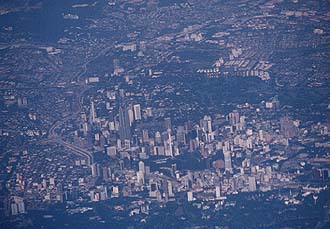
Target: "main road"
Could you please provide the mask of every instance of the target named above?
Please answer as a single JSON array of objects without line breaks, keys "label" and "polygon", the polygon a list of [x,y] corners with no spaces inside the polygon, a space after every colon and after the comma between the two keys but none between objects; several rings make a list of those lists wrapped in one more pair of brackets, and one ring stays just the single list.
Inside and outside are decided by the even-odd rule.
[{"label": "main road", "polygon": [[76,83],[69,86],[79,86],[80,92],[77,94],[78,108],[71,112],[71,114],[55,122],[50,128],[48,132],[48,138],[43,141],[46,142],[51,142],[59,144],[68,149],[78,156],[81,156],[87,160],[87,164],[90,165],[93,163],[93,153],[85,149],[73,144],[64,141],[60,135],[57,130],[61,128],[65,122],[71,119],[77,119],[83,108],[84,93],[90,89],[90,86],[87,85],[82,77],[84,76],[88,69],[87,65],[94,61],[101,56],[105,55],[112,47],[109,47],[104,49],[100,52],[93,58],[89,60],[82,65],[83,69],[75,76],[76,80]]}]

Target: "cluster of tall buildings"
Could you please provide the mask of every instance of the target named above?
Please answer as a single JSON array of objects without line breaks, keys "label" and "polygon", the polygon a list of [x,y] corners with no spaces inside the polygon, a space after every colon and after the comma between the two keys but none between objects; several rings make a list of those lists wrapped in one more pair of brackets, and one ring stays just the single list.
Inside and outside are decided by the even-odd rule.
[{"label": "cluster of tall buildings", "polygon": [[[125,93],[120,89],[117,114],[111,108],[111,117],[98,116],[93,99],[90,104],[89,125],[88,134],[82,136],[93,136],[95,149],[110,156],[118,164],[110,164],[106,162],[96,162],[91,165],[91,177],[103,179],[104,185],[93,190],[90,194],[93,201],[99,201],[105,198],[134,195],[147,189],[149,198],[162,202],[174,200],[176,193],[187,192],[187,197],[190,202],[196,199],[221,199],[227,194],[242,191],[270,190],[281,182],[292,182],[292,177],[280,173],[277,166],[255,166],[253,154],[264,155],[266,161],[271,159],[272,145],[277,144],[287,146],[288,140],[297,136],[299,131],[299,122],[284,115],[280,120],[255,119],[255,109],[259,115],[275,112],[278,107],[276,99],[259,107],[246,105],[231,112],[227,116],[217,115],[206,115],[196,123],[188,121],[180,125],[173,125],[170,117],[165,117],[160,121],[153,118],[151,108],[142,109],[140,104],[128,103],[125,99]],[[158,165],[158,157],[165,161],[170,158],[174,160],[181,155],[200,152],[202,166],[209,170],[196,173],[185,170],[178,169],[175,162],[169,167],[163,167],[159,170],[151,170],[152,164]],[[109,100],[116,100],[116,94],[108,93]],[[281,161],[281,154],[274,157]],[[212,193],[209,197],[202,192]],[[169,173],[164,173],[164,169]]]}]

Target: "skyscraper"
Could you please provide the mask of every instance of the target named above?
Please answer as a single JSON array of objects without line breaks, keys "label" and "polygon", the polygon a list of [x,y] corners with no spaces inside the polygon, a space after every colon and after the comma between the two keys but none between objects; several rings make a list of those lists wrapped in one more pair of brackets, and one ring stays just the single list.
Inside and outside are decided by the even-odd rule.
[{"label": "skyscraper", "polygon": [[227,171],[232,171],[231,155],[231,152],[229,151],[225,151],[224,153],[225,169]]},{"label": "skyscraper", "polygon": [[120,106],[119,111],[119,125],[120,123],[119,132],[120,138],[122,142],[125,142],[125,140],[130,140],[131,138],[131,131],[130,127],[129,118],[128,112],[126,108],[122,106]]},{"label": "skyscraper", "polygon": [[172,141],[171,130],[169,129],[168,128],[167,133],[164,138],[164,142],[165,154],[166,156],[170,156],[173,157],[173,147],[172,149],[173,145]]},{"label": "skyscraper", "polygon": [[190,202],[194,200],[193,196],[193,192],[191,191],[187,192],[188,203],[189,202]]},{"label": "skyscraper", "polygon": [[141,114],[141,108],[140,104],[136,104],[133,106],[134,112],[134,116],[136,121],[139,120],[141,120],[142,119]]},{"label": "skyscraper", "polygon": [[139,170],[140,172],[145,173],[145,166],[143,161],[140,161],[138,164]]},{"label": "skyscraper", "polygon": [[90,122],[91,124],[95,122],[96,118],[96,113],[94,103],[94,101],[91,101],[90,112]]},{"label": "skyscraper", "polygon": [[255,177],[250,177],[248,178],[249,186],[249,191],[251,192],[255,192],[256,190],[256,181]]},{"label": "skyscraper", "polygon": [[131,106],[127,109],[129,121],[130,126],[132,126],[132,124],[134,120],[134,113]]},{"label": "skyscraper", "polygon": [[171,118],[168,117],[164,119],[164,123],[165,127],[166,130],[171,129],[172,125],[171,127]]},{"label": "skyscraper", "polygon": [[236,111],[232,111],[234,112],[229,113],[228,117],[229,119],[229,123],[233,126],[235,126],[238,122],[239,124],[240,118],[240,116],[238,112]]},{"label": "skyscraper", "polygon": [[201,125],[201,127],[205,132],[210,133],[212,132],[212,118],[209,116],[205,115],[203,119],[202,119],[200,123]]},{"label": "skyscraper", "polygon": [[216,188],[216,193],[215,191],[216,195],[216,199],[220,199],[221,195],[221,190],[219,185],[217,185]]}]

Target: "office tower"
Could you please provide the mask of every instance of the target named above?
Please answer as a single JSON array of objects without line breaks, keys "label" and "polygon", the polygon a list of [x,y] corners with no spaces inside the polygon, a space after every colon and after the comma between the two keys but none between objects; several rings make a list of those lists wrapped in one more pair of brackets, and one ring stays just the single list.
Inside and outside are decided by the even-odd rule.
[{"label": "office tower", "polygon": [[145,166],[143,161],[140,161],[138,164],[139,170],[140,172],[145,173]]},{"label": "office tower", "polygon": [[98,176],[97,171],[97,164],[95,163],[91,165],[91,169],[92,175],[93,177],[97,177]]},{"label": "office tower", "polygon": [[131,143],[130,140],[125,140],[124,143],[124,147],[125,149],[129,149],[131,147]]},{"label": "office tower", "polygon": [[156,155],[161,156],[165,154],[164,146],[154,146],[154,155]]},{"label": "office tower", "polygon": [[164,119],[165,130],[166,129],[167,130],[172,128],[171,123],[171,119],[168,117]]},{"label": "office tower", "polygon": [[150,183],[149,196],[149,197],[154,198],[157,196],[158,186],[157,181],[151,180],[150,179],[149,185]]},{"label": "office tower", "polygon": [[111,181],[113,177],[113,173],[112,172],[111,167],[108,168],[108,174],[110,182]]},{"label": "office tower", "polygon": [[184,126],[178,126],[176,136],[176,140],[177,138],[178,143],[184,144],[185,146],[186,142],[186,139]]},{"label": "office tower", "polygon": [[193,152],[199,148],[199,143],[198,139],[190,139],[189,146],[189,152]]},{"label": "office tower", "polygon": [[[139,154],[139,158],[143,160],[145,160],[149,158],[148,154],[147,156],[146,148],[145,147],[141,147],[141,152]],[[149,148],[148,149],[149,151]]]},{"label": "office tower", "polygon": [[221,195],[221,190],[219,185],[217,185],[216,188],[216,199],[220,199]]},{"label": "office tower", "polygon": [[120,123],[119,132],[120,138],[122,142],[125,142],[125,140],[130,140],[131,138],[131,131],[129,121],[129,117],[127,109],[126,109],[122,106],[120,106],[119,111],[119,125]]},{"label": "office tower", "polygon": [[129,124],[131,127],[134,120],[134,113],[131,106],[127,109],[129,121]]},{"label": "office tower", "polygon": [[228,117],[229,119],[229,123],[233,126],[234,126],[239,123],[240,119],[240,116],[238,112],[236,111],[232,111],[234,112],[229,113]]},{"label": "office tower", "polygon": [[22,213],[26,213],[25,209],[25,205],[23,200],[24,199],[18,196],[13,196],[15,197],[11,197],[9,203],[11,215],[17,215]]},{"label": "office tower", "polygon": [[153,115],[152,108],[150,107],[149,106],[146,110],[146,116],[148,117],[152,117]]},{"label": "office tower", "polygon": [[88,128],[89,130],[88,125],[88,123],[86,122],[85,121],[82,125],[83,136],[84,135],[86,137],[88,133]]},{"label": "office tower", "polygon": [[102,176],[103,180],[107,181],[109,178],[108,168],[106,167],[102,167]]},{"label": "office tower", "polygon": [[142,119],[141,112],[141,108],[140,104],[136,104],[133,106],[134,112],[134,116],[136,121],[140,120]]},{"label": "office tower", "polygon": [[173,146],[171,134],[171,130],[169,129],[168,128],[167,133],[165,136],[164,141],[165,154],[166,156],[170,156],[173,157]]},{"label": "office tower", "polygon": [[176,170],[177,172],[177,164],[175,163],[171,165],[171,176],[174,177],[175,175]]},{"label": "office tower", "polygon": [[245,128],[246,123],[245,119],[247,118],[245,116],[241,116],[239,122],[239,129],[242,130]]},{"label": "office tower", "polygon": [[264,131],[263,130],[259,130],[258,135],[259,135],[259,139],[260,141],[264,141],[265,140],[264,135]]},{"label": "office tower", "polygon": [[174,195],[173,191],[172,182],[171,181],[167,181],[167,189],[169,197],[173,197]]},{"label": "office tower", "polygon": [[193,193],[194,192],[190,191],[188,192],[187,193],[187,197],[189,202],[193,201]]},{"label": "office tower", "polygon": [[28,105],[27,98],[25,97],[21,98],[18,98],[18,107],[26,107]]},{"label": "office tower", "polygon": [[145,183],[144,174],[142,171],[138,171],[137,173],[136,171],[137,176],[137,180],[139,184],[143,185]]},{"label": "office tower", "polygon": [[61,203],[63,203],[63,188],[62,183],[58,183],[56,187],[56,200],[60,202]]},{"label": "office tower", "polygon": [[160,132],[157,131],[155,134],[155,140],[156,144],[159,144],[157,145],[161,144],[162,140],[161,142],[161,136]]},{"label": "office tower", "polygon": [[158,202],[162,202],[163,198],[162,199],[162,194],[159,189],[156,193],[156,199]]},{"label": "office tower", "polygon": [[91,101],[90,110],[90,124],[94,123],[96,120],[96,113],[94,103],[94,101]]},{"label": "office tower", "polygon": [[49,179],[49,185],[51,186],[55,186],[55,178],[51,177]]},{"label": "office tower", "polygon": [[213,141],[214,139],[214,134],[212,128],[212,121],[211,117],[206,115],[200,122],[201,128],[204,133],[204,139],[205,137],[204,141],[209,142]]},{"label": "office tower", "polygon": [[105,199],[108,199],[108,190],[106,186],[104,186],[104,192],[103,192],[105,195]]},{"label": "office tower", "polygon": [[16,215],[20,212],[18,212],[18,207],[16,203],[11,203],[10,205],[11,215]]},{"label": "office tower", "polygon": [[133,134],[132,137],[132,142],[133,146],[139,146],[140,142],[140,140],[137,134]]},{"label": "office tower", "polygon": [[45,179],[43,179],[42,183],[42,187],[43,189],[47,189],[47,180]]},{"label": "office tower", "polygon": [[255,177],[250,177],[248,178],[249,188],[250,193],[251,192],[255,192],[256,190],[256,181]]},{"label": "office tower", "polygon": [[230,143],[227,141],[225,141],[222,147],[222,149],[224,153],[230,151]]},{"label": "office tower", "polygon": [[142,131],[142,137],[143,143],[145,143],[149,142],[149,134],[148,130],[144,129]]},{"label": "office tower", "polygon": [[121,160],[119,162],[119,168],[122,172],[124,170],[125,166],[124,162],[125,161]]},{"label": "office tower", "polygon": [[113,186],[111,195],[112,199],[114,197],[119,197],[119,187],[117,186]]},{"label": "office tower", "polygon": [[228,151],[224,152],[225,170],[228,171],[232,171],[231,155],[231,152],[229,151]]},{"label": "office tower", "polygon": [[211,133],[212,131],[212,120],[210,116],[205,115],[203,119],[200,122],[201,128],[207,133]]},{"label": "office tower", "polygon": [[253,148],[253,139],[251,136],[247,138],[246,143],[246,148],[251,149]]}]

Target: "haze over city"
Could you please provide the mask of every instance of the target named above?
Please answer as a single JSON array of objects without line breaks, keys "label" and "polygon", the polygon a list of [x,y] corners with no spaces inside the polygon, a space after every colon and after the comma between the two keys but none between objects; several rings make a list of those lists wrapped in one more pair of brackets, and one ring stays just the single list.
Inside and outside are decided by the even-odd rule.
[{"label": "haze over city", "polygon": [[79,0],[0,0],[0,224],[0,228],[263,228],[330,228],[330,1],[272,0]]}]

